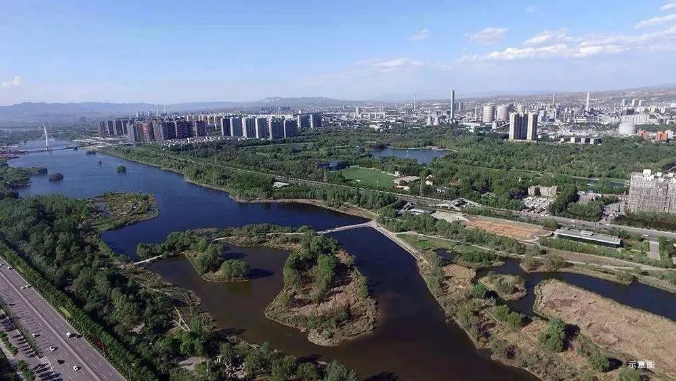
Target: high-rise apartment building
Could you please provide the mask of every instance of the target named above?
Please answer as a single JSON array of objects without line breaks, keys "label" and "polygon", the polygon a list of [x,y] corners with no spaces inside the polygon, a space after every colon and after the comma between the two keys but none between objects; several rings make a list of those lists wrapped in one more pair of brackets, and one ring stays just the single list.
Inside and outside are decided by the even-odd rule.
[{"label": "high-rise apartment building", "polygon": [[188,121],[183,119],[179,119],[174,122],[175,126],[175,130],[176,138],[179,139],[183,139],[188,138],[192,136],[192,126],[191,122]]},{"label": "high-rise apartment building", "polygon": [[314,114],[310,114],[310,128],[315,128],[322,127],[322,114],[320,113],[312,113]]},{"label": "high-rise apartment building", "polygon": [[115,136],[115,122],[112,120],[107,120],[106,123],[106,134],[109,136]]},{"label": "high-rise apartment building", "polygon": [[243,129],[242,118],[240,117],[231,117],[230,120],[231,136],[235,137],[239,137],[243,136]]},{"label": "high-rise apartment building", "polygon": [[226,117],[223,117],[220,122],[221,134],[223,136],[231,136],[231,131],[230,118]]},{"label": "high-rise apartment building", "polygon": [[300,114],[297,116],[298,126],[301,129],[305,129],[310,128],[310,115],[306,114]]},{"label": "high-rise apartment building", "polygon": [[297,121],[293,119],[284,119],[283,123],[284,135],[285,138],[288,138],[297,136],[298,126]]},{"label": "high-rise apartment building", "polygon": [[492,123],[495,119],[495,106],[493,105],[484,105],[483,108],[483,116],[482,121],[485,123]]},{"label": "high-rise apartment building", "polygon": [[155,141],[158,142],[162,142],[166,140],[168,140],[168,122],[164,122],[157,120],[153,120],[151,123],[153,128],[153,132]]},{"label": "high-rise apartment building", "polygon": [[509,132],[509,140],[526,140],[530,141],[537,140],[537,121],[538,115],[533,113],[511,113],[509,116],[510,125]]},{"label": "high-rise apartment building", "polygon": [[196,137],[206,136],[206,124],[205,120],[194,120],[192,123],[192,135]]},{"label": "high-rise apartment building", "polygon": [[125,121],[121,119],[117,119],[114,123],[114,127],[115,135],[118,136],[123,136],[125,135],[124,131],[126,126],[126,122]]},{"label": "high-rise apartment building", "polygon": [[140,129],[137,128],[137,131],[141,130],[141,139],[138,140],[143,143],[147,143],[154,142],[155,140],[154,132],[152,123],[149,121],[141,121],[140,124]]},{"label": "high-rise apartment building", "polygon": [[269,136],[268,129],[268,122],[267,118],[261,117],[256,117],[255,122],[256,138],[263,139],[263,138],[267,138]]},{"label": "high-rise apartment building", "polygon": [[247,138],[255,138],[256,136],[255,118],[253,117],[246,117],[242,119],[243,132],[243,136]]},{"label": "high-rise apartment building", "polygon": [[639,212],[643,211],[676,213],[676,179],[672,173],[663,176],[661,172],[653,174],[651,170],[645,170],[642,172],[631,173],[627,205],[627,209],[631,212]]},{"label": "high-rise apartment building", "polygon": [[451,99],[450,116],[450,120],[451,122],[455,120],[455,90],[451,90]]},{"label": "high-rise apartment building", "polygon": [[271,118],[270,117],[268,127],[269,125],[269,130],[268,134],[270,138],[271,139],[280,139],[284,138],[284,127],[281,119],[275,118]]}]

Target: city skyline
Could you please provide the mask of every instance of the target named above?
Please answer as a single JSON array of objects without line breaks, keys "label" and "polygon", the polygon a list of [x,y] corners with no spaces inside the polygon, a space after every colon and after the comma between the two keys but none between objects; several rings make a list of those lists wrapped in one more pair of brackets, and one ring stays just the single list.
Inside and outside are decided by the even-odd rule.
[{"label": "city skyline", "polygon": [[[253,9],[242,3],[225,5],[214,2],[186,5],[149,2],[140,4],[123,1],[111,5],[91,4],[78,0],[52,5],[11,0],[3,6],[10,17],[0,27],[0,34],[13,37],[3,44],[3,59],[0,63],[0,105],[28,102],[125,102],[176,103],[194,101],[249,101],[273,96],[294,97],[321,96],[349,100],[426,99],[449,98],[449,88],[455,89],[459,98],[489,94],[514,94],[591,91],[662,85],[676,82],[668,68],[676,53],[676,2],[672,0],[645,0],[640,7],[603,0],[589,4],[578,0],[552,5],[533,0],[502,3],[483,1],[473,4],[438,5],[428,1],[416,2],[399,1],[387,6],[349,1],[338,8],[309,3],[288,5],[264,2]],[[574,18],[564,17],[573,9],[585,9]]]}]

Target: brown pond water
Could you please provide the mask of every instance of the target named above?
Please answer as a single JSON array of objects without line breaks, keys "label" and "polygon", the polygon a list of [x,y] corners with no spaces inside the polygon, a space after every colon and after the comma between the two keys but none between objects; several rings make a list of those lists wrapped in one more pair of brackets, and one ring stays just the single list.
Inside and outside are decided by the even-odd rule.
[{"label": "brown pond water", "polygon": [[248,262],[258,277],[250,282],[226,284],[203,281],[186,258],[174,258],[151,264],[149,269],[161,275],[169,282],[194,291],[202,298],[202,307],[213,314],[218,326],[239,332],[247,340],[254,343],[269,342],[274,347],[297,356],[314,356],[326,361],[337,359],[356,370],[362,378],[374,377],[380,379],[395,376],[402,380],[531,380],[536,378],[526,372],[493,362],[483,353],[478,352],[462,330],[453,324],[446,323],[443,313],[418,274],[414,257],[370,227],[332,234],[347,251],[355,255],[358,268],[369,278],[369,287],[378,304],[380,314],[376,330],[372,333],[334,348],[316,346],[308,341],[305,334],[266,319],[263,312],[268,303],[277,295],[283,285],[281,270],[287,255],[284,251],[266,248],[231,248],[226,255],[230,258],[239,258]]}]

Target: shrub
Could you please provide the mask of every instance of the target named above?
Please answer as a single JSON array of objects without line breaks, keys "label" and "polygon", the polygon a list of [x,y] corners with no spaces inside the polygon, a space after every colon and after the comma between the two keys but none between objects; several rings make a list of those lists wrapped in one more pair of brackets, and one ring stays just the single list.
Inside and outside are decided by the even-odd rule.
[{"label": "shrub", "polygon": [[488,290],[486,288],[483,284],[479,283],[478,283],[474,285],[470,293],[471,297],[481,299],[485,298],[486,295]]},{"label": "shrub", "polygon": [[599,351],[595,351],[587,358],[590,364],[596,371],[604,372],[610,369],[610,363],[608,357]]},{"label": "shrub", "polygon": [[553,352],[561,352],[564,348],[564,341],[566,337],[565,328],[565,322],[559,318],[554,318],[549,321],[548,328],[547,332],[541,333],[538,338],[541,344],[542,344],[549,350]]},{"label": "shrub", "polygon": [[622,381],[641,381],[641,378],[642,379],[640,374],[637,370],[629,368],[622,368],[619,373],[619,380]]},{"label": "shrub", "polygon": [[566,266],[566,262],[564,258],[558,255],[550,254],[545,257],[544,264],[548,271],[557,271],[562,268]]},{"label": "shrub", "polygon": [[534,270],[541,265],[541,262],[537,259],[530,256],[524,256],[521,261],[521,263],[523,267],[526,271],[530,271]]}]

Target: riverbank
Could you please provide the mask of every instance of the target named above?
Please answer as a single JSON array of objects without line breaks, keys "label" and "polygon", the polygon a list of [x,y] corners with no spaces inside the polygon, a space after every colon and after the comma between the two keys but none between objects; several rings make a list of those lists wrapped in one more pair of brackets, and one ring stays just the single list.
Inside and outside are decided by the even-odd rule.
[{"label": "riverbank", "polygon": [[676,356],[676,322],[671,320],[623,305],[590,292],[557,280],[549,280],[536,286],[536,301],[533,310],[544,316],[557,317],[570,324],[575,324],[583,335],[612,354],[626,360],[649,360],[655,362],[654,373],[676,378],[676,364],[673,360]]},{"label": "riverbank", "polygon": [[239,203],[292,203],[312,205],[326,209],[363,218],[372,219],[376,219],[379,215],[372,211],[352,205],[343,205],[340,207],[332,207],[322,200],[306,199],[245,199],[234,197],[230,197],[235,201]]}]

